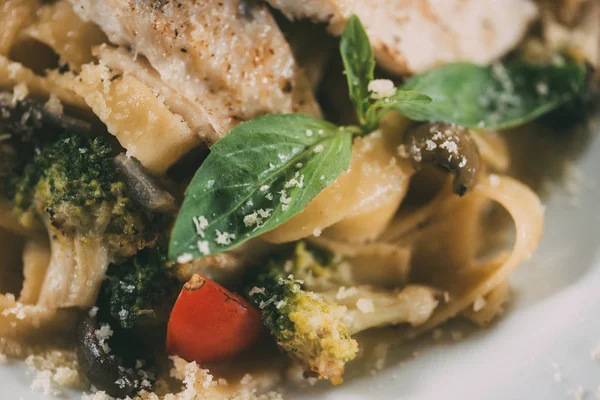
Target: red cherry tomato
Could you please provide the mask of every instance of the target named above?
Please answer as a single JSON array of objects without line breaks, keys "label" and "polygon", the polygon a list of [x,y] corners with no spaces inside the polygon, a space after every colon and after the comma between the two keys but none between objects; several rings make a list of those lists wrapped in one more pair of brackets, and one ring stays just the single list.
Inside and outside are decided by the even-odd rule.
[{"label": "red cherry tomato", "polygon": [[167,349],[170,354],[177,355],[187,360],[201,362],[211,362],[225,359],[245,349],[260,336],[264,330],[259,311],[238,295],[230,292],[216,283],[198,274],[194,274],[184,286],[171,313],[168,325],[167,338]]}]

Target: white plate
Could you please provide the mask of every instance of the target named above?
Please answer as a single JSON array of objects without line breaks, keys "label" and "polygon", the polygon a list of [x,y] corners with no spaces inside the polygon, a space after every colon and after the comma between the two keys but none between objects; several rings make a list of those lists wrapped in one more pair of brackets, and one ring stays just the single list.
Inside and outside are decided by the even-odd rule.
[{"label": "white plate", "polygon": [[[600,343],[600,140],[593,138],[576,163],[582,175],[581,193],[574,198],[564,190],[555,190],[545,201],[547,208],[545,232],[540,248],[531,262],[520,267],[512,279],[514,296],[507,313],[490,328],[481,330],[468,329],[463,325],[454,325],[444,329],[464,332],[465,336],[458,341],[448,340],[436,341],[426,338],[410,345],[391,349],[384,368],[372,375],[361,365],[348,369],[349,378],[344,385],[333,388],[327,383],[289,393],[285,398],[357,400],[361,399],[452,400],[503,400],[524,399],[547,400],[576,398],[574,392],[580,388],[585,391],[585,399],[595,399],[600,381],[600,362],[591,357],[592,350]],[[14,362],[0,368],[0,398],[30,400],[48,398],[29,389],[32,378],[19,363]],[[561,141],[569,143],[569,136]]]}]

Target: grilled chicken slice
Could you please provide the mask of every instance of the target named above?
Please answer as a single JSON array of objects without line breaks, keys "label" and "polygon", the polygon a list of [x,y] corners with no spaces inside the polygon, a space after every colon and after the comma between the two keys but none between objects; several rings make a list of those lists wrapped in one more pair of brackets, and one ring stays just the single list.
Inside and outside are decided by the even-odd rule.
[{"label": "grilled chicken slice", "polygon": [[290,18],[308,18],[314,21],[328,22],[330,32],[340,36],[349,17],[354,13],[360,18],[369,36],[378,63],[392,72],[403,75],[421,72],[439,65],[460,60],[486,64],[496,59],[511,49],[523,38],[530,23],[537,15],[537,7],[529,0],[361,0],[267,0],[270,4]]},{"label": "grilled chicken slice", "polygon": [[144,55],[166,84],[192,102],[198,105],[212,130],[204,134],[212,143],[227,134],[229,130],[239,123],[266,113],[302,112],[315,115],[320,113],[309,84],[296,62],[288,45],[265,5],[248,3],[238,0],[177,0],[70,0],[76,10],[84,19],[93,21],[99,25],[113,43],[131,47],[136,52]]}]

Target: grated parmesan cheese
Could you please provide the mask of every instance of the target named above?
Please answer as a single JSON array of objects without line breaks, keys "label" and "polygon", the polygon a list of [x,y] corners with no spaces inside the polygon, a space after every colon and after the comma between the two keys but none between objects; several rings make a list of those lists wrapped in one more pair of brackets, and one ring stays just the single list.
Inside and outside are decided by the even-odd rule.
[{"label": "grated parmesan cheese", "polygon": [[407,148],[406,145],[399,145],[397,148],[397,154],[402,158],[406,159],[410,156]]},{"label": "grated parmesan cheese", "polygon": [[319,237],[320,236],[322,232],[321,229],[318,228],[314,228],[313,230],[313,234],[315,237]]},{"label": "grated parmesan cheese", "polygon": [[64,111],[63,106],[61,102],[57,96],[53,93],[51,93],[48,100],[44,105],[45,109],[46,109],[53,114],[58,115],[58,116],[62,115]]},{"label": "grated parmesan cheese", "polygon": [[489,176],[489,180],[491,185],[494,186],[498,186],[500,182],[500,178],[497,175],[493,174]]},{"label": "grated parmesan cheese", "polygon": [[19,302],[17,302],[14,307],[6,309],[2,311],[2,316],[6,316],[13,315],[18,319],[23,321],[26,317],[26,311],[28,307],[25,305]]},{"label": "grated parmesan cheese", "polygon": [[309,377],[307,378],[307,382],[308,382],[310,386],[314,386],[318,383],[318,379],[315,377]]},{"label": "grated parmesan cheese", "polygon": [[319,145],[315,146],[314,151],[315,153],[319,153],[323,151],[324,149],[324,145],[322,144],[317,144]]},{"label": "grated parmesan cheese", "polygon": [[549,88],[547,84],[544,82],[538,82],[536,85],[536,90],[538,94],[542,96],[546,96],[549,92]]},{"label": "grated parmesan cheese", "polygon": [[185,253],[183,254],[177,258],[177,262],[180,264],[184,264],[188,263],[193,260],[193,255],[189,253]]},{"label": "grated parmesan cheese", "polygon": [[371,313],[375,311],[375,308],[372,300],[370,299],[365,298],[361,298],[357,300],[356,305],[359,310],[363,313]]},{"label": "grated parmesan cheese", "polygon": [[12,104],[15,105],[19,102],[25,99],[29,93],[29,90],[27,86],[24,82],[18,83],[20,84],[15,85],[13,89],[13,93]]},{"label": "grated parmesan cheese", "polygon": [[259,288],[258,286],[254,286],[248,293],[249,296],[253,296],[258,293],[263,294],[265,293],[265,288]]},{"label": "grated parmesan cheese", "polygon": [[431,151],[437,148],[437,146],[435,142],[433,140],[429,139],[427,140],[426,141],[426,150]]},{"label": "grated parmesan cheese", "polygon": [[443,299],[445,303],[448,303],[450,300],[450,293],[446,291],[444,291],[443,294]]},{"label": "grated parmesan cheese", "polygon": [[203,216],[196,216],[191,218],[195,226],[197,235],[203,238],[204,238],[205,234],[204,231],[208,226],[209,225],[207,219]]},{"label": "grated parmesan cheese", "polygon": [[34,379],[30,387],[33,390],[41,392],[46,395],[57,396],[61,395],[61,391],[53,387],[52,372],[48,370],[44,370],[42,371],[37,371]]},{"label": "grated parmesan cheese", "polygon": [[477,312],[481,310],[485,307],[487,303],[485,299],[480,295],[481,296],[477,296],[473,304],[473,311]]},{"label": "grated parmesan cheese", "polygon": [[198,249],[200,253],[206,255],[210,254],[210,250],[208,241],[198,241],[197,244]]},{"label": "grated parmesan cheese", "polygon": [[100,344],[100,345],[105,352],[105,353],[109,353],[111,349],[110,348],[107,342],[112,336],[114,332],[113,331],[108,324],[104,323],[105,324],[102,324],[100,328],[95,331],[95,334]]},{"label": "grated parmesan cheese", "polygon": [[223,245],[227,245],[231,244],[234,239],[235,241],[235,234],[231,234],[227,232],[221,232],[218,230],[215,231],[217,237],[215,240],[217,244]]},{"label": "grated parmesan cheese", "polygon": [[394,84],[391,80],[387,79],[377,79],[370,81],[368,85],[368,89],[371,93],[371,97],[374,99],[382,99],[387,98],[393,95],[396,91]]},{"label": "grated parmesan cheese", "polygon": [[356,287],[345,288],[344,286],[340,286],[338,290],[336,297],[337,300],[342,300],[349,297],[356,295],[358,291]]},{"label": "grated parmesan cheese", "polygon": [[458,154],[458,146],[456,142],[448,140],[447,140],[439,146],[441,147],[439,148],[445,149],[450,153],[454,154]]}]

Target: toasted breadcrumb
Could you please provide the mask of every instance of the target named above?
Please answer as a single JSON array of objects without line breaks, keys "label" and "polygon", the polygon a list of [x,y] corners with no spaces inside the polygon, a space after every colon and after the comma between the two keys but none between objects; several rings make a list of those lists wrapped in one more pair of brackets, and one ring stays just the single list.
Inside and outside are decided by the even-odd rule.
[{"label": "toasted breadcrumb", "polygon": [[31,386],[32,389],[43,392],[44,394],[57,396],[63,393],[56,387],[58,386],[82,389],[87,386],[86,380],[80,372],[74,351],[57,350],[43,351],[40,354],[28,356],[25,360],[25,364],[31,369],[36,370],[36,374]]}]

